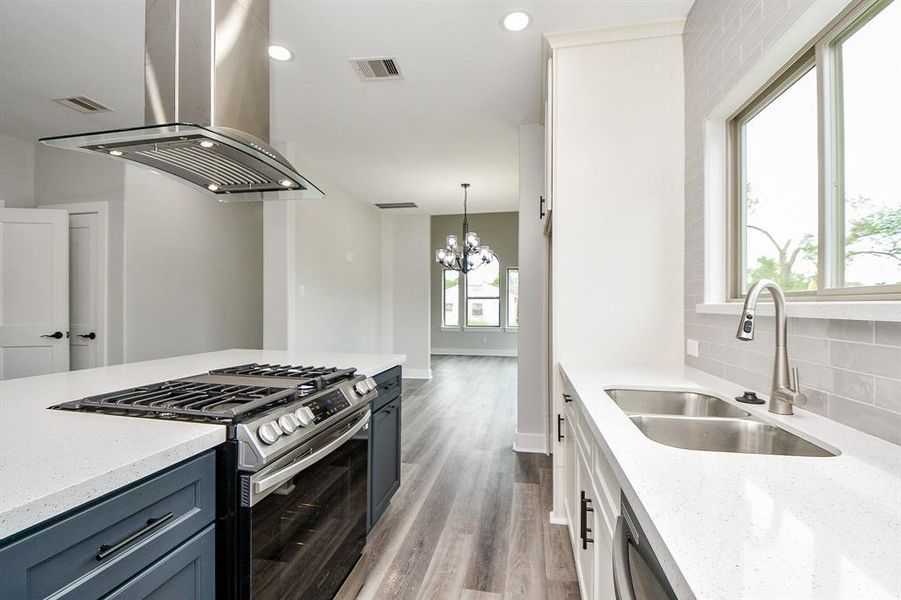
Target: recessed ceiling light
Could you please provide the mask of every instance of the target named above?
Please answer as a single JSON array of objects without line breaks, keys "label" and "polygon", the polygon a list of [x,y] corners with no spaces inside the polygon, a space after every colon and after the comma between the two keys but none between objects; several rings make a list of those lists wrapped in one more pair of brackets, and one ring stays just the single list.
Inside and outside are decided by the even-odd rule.
[{"label": "recessed ceiling light", "polygon": [[529,14],[523,11],[512,11],[504,16],[501,21],[502,28],[511,32],[517,32],[522,31],[529,27],[531,22],[531,18]]},{"label": "recessed ceiling light", "polygon": [[113,150],[109,151],[109,154],[113,156],[122,156],[123,154],[124,153],[120,150]]},{"label": "recessed ceiling light", "polygon": [[270,58],[279,61],[287,61],[293,59],[293,53],[288,49],[282,46],[278,45],[270,45],[268,51]]},{"label": "recessed ceiling light", "polygon": [[209,190],[214,192],[219,190],[219,186],[215,184],[209,184],[207,187]]}]

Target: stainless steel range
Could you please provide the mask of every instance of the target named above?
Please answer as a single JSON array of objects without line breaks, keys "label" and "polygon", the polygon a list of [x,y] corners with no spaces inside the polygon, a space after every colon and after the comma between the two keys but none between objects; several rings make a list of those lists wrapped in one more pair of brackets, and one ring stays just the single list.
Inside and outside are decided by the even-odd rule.
[{"label": "stainless steel range", "polygon": [[227,428],[227,442],[218,452],[217,495],[217,598],[284,598],[325,599],[335,596],[361,556],[366,536],[369,404],[377,395],[375,381],[350,369],[274,365],[253,363],[211,371],[207,373],[85,398],[52,407],[57,409],[95,412],[107,414],[221,424]]}]

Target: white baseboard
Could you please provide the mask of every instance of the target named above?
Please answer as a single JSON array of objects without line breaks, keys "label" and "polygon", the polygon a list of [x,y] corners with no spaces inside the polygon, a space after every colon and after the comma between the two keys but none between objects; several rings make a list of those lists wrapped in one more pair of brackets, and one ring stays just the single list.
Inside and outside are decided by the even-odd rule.
[{"label": "white baseboard", "polygon": [[528,453],[538,453],[547,454],[546,441],[546,437],[544,434],[524,433],[516,432],[513,446],[513,450],[517,452]]},{"label": "white baseboard", "polygon": [[403,379],[417,379],[430,380],[432,377],[432,373],[431,369],[411,369],[403,368],[402,375]]},{"label": "white baseboard", "polygon": [[480,348],[468,349],[446,348],[431,348],[431,354],[436,355],[471,356],[490,356],[517,357],[517,349],[488,349]]},{"label": "white baseboard", "polygon": [[568,525],[568,520],[563,516],[556,516],[552,510],[549,514],[549,523],[557,525]]}]

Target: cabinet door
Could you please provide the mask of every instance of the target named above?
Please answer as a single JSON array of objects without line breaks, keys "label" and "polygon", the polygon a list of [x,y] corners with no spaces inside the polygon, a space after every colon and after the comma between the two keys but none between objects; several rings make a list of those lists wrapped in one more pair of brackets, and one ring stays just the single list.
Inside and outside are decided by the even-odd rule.
[{"label": "cabinet door", "polygon": [[577,547],[575,554],[579,569],[581,586],[583,597],[587,600],[593,600],[595,596],[595,545],[592,541],[595,536],[597,530],[594,506],[594,496],[589,463],[576,446],[577,458],[578,501],[576,519],[577,523],[576,536]]},{"label": "cabinet door", "polygon": [[576,540],[579,535],[579,504],[578,471],[577,452],[575,444],[575,437],[569,415],[566,415],[564,423],[564,439],[561,446],[564,456],[564,503],[570,530],[571,539]]},{"label": "cabinet door", "polygon": [[397,398],[373,414],[370,436],[371,441],[370,456],[371,479],[370,484],[370,528],[375,524],[387,508],[391,498],[400,486],[401,399]]},{"label": "cabinet door", "polygon": [[162,600],[169,599],[190,600],[213,600],[215,596],[215,526],[210,526],[104,598],[104,600]]},{"label": "cabinet door", "polygon": [[545,218],[548,212],[553,208],[553,201],[554,151],[553,153],[554,131],[554,66],[552,58],[548,58],[546,71],[545,110],[545,178],[544,197],[545,201],[544,206]]},{"label": "cabinet door", "polygon": [[615,594],[613,580],[612,554],[614,529],[615,523],[609,523],[602,504],[604,500],[596,480],[592,480],[590,495],[594,512],[590,513],[592,522],[589,526],[593,529],[591,536],[594,555],[593,578],[593,597],[599,600],[615,600]]}]

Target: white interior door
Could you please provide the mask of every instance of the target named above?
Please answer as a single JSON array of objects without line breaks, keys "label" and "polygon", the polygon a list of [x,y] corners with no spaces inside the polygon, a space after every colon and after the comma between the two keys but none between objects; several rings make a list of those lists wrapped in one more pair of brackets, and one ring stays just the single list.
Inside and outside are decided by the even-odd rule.
[{"label": "white interior door", "polygon": [[79,214],[69,213],[69,224],[70,338],[70,368],[74,370],[101,366],[106,363],[102,359],[102,344],[104,337],[98,333],[101,317],[99,303],[98,283],[100,278],[99,268],[100,240],[99,214],[94,212]]},{"label": "white interior door", "polygon": [[69,320],[68,217],[65,211],[45,209],[0,209],[0,379],[37,375],[68,370],[69,366]]}]

